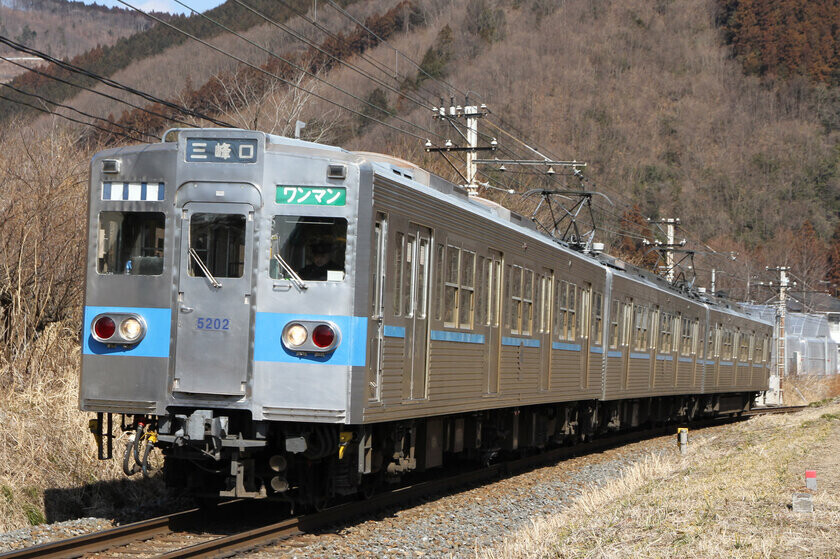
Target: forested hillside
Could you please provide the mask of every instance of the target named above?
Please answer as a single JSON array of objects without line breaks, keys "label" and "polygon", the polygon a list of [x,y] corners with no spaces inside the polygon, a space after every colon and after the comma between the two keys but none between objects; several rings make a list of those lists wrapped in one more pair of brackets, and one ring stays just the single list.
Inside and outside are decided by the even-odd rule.
[{"label": "forested hillside", "polygon": [[[149,28],[150,24],[147,18],[133,11],[63,0],[5,0],[0,3],[0,35],[8,37],[61,58],[73,57],[100,45],[106,46],[115,43],[119,39]],[[15,56],[15,51],[2,44],[0,48],[0,56]]]},{"label": "forested hillside", "polygon": [[[109,76],[134,63],[155,55],[187,40],[186,36],[162,24],[150,25],[155,21],[145,18],[150,28],[146,31],[119,39],[115,44],[106,47],[104,41],[96,47],[72,58],[71,63],[101,75]],[[76,94],[78,90],[65,84],[37,74],[29,73],[16,78],[11,84],[17,87],[37,89],[55,101],[61,101]],[[233,30],[246,30],[258,23],[261,19],[229,2],[208,11],[208,15]],[[206,39],[219,35],[223,30],[202,18],[183,16],[164,16],[165,20],[196,37]],[[282,21],[290,14],[285,2],[281,3],[270,0],[251,0],[251,4],[273,18]],[[31,111],[9,102],[0,100],[0,122],[17,114],[33,115]],[[66,71],[50,67],[49,72],[52,76],[65,79],[72,76]],[[77,83],[88,86],[95,82],[89,79],[78,79]],[[288,5],[309,4],[304,0],[291,0]],[[152,14],[159,19],[161,14]],[[16,100],[21,97],[12,95]]]}]

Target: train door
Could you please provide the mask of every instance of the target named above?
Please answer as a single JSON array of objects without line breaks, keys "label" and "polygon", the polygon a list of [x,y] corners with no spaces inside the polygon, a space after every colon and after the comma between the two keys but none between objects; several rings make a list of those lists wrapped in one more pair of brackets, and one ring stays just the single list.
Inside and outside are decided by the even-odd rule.
[{"label": "train door", "polygon": [[240,395],[245,394],[249,357],[251,323],[252,259],[254,236],[254,209],[248,203],[186,203],[182,210],[181,246],[178,291],[177,345],[173,391],[205,394]]},{"label": "train door", "polygon": [[540,384],[540,390],[545,391],[550,390],[552,343],[552,334],[551,330],[553,322],[552,317],[552,300],[554,280],[553,270],[547,269],[543,269],[543,273],[540,278],[539,291],[539,297],[537,303],[539,307],[538,311],[539,321],[538,329],[540,338],[541,355]]},{"label": "train door", "polygon": [[368,383],[368,400],[373,401],[381,400],[382,367],[384,343],[385,282],[386,260],[387,219],[384,213],[378,212],[374,226],[372,251],[373,261],[371,283],[371,332],[376,332],[371,338],[371,359]]},{"label": "train door", "polygon": [[502,297],[503,257],[502,253],[491,249],[488,258],[489,272],[484,276],[487,282],[488,304],[489,304],[487,338],[486,342],[488,354],[486,372],[487,376],[485,386],[488,394],[495,394],[499,392],[500,372],[500,346],[501,342],[500,323]]},{"label": "train door", "polygon": [[427,397],[428,353],[429,328],[428,324],[429,292],[429,270],[432,230],[412,223],[405,237],[405,268],[404,315],[406,319],[405,346],[405,368],[403,378],[403,399],[423,399]]}]

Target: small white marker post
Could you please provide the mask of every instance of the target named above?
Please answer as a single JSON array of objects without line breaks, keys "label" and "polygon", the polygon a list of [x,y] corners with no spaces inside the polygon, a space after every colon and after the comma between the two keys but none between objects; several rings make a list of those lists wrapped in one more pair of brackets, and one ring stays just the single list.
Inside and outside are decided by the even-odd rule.
[{"label": "small white marker post", "polygon": [[677,431],[677,441],[680,452],[680,454],[686,454],[687,452],[688,432],[688,428],[680,427]]},{"label": "small white marker post", "polygon": [[813,498],[813,493],[817,490],[816,471],[814,470],[806,470],[805,474],[806,486],[805,491],[795,492],[793,496],[792,508],[794,512],[807,513],[814,513]]}]

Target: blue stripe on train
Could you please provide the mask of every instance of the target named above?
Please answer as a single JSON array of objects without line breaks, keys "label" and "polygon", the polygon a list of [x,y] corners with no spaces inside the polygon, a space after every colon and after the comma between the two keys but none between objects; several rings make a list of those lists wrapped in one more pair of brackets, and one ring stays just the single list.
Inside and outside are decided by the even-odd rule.
[{"label": "blue stripe on train", "polygon": [[405,328],[397,326],[389,325],[384,325],[383,332],[384,337],[405,338]]},{"label": "blue stripe on train", "polygon": [[[168,358],[170,353],[171,308],[104,307],[100,306],[87,306],[84,308],[82,352],[86,355],[101,355]],[[91,334],[91,323],[96,316],[106,312],[117,313],[134,313],[143,317],[147,327],[147,334],[137,345],[127,347],[121,345],[110,347],[95,340]]]},{"label": "blue stripe on train", "polygon": [[552,342],[552,349],[558,350],[577,351],[581,351],[581,345],[577,344],[561,342]]},{"label": "blue stripe on train", "polygon": [[[319,363],[331,365],[358,366],[366,366],[367,332],[368,319],[364,317],[317,315],[305,315],[301,314],[257,312],[255,322],[254,361],[293,363]],[[326,321],[333,322],[341,331],[341,342],[336,349],[323,356],[311,354],[298,355],[284,347],[281,340],[282,330],[290,322],[297,320]]]},{"label": "blue stripe on train", "polygon": [[513,337],[502,337],[502,345],[507,346],[516,346],[533,347],[537,348],[540,347],[540,340],[536,339],[523,338]]},{"label": "blue stripe on train", "polygon": [[437,341],[446,341],[467,343],[476,344],[484,344],[485,340],[484,335],[461,332],[451,331],[431,330],[430,335],[430,339]]}]

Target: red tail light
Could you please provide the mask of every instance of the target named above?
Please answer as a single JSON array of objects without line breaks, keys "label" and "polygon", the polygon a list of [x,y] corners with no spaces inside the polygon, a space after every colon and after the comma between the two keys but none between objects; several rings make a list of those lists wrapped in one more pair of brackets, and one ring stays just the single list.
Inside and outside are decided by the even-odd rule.
[{"label": "red tail light", "polygon": [[325,324],[321,324],[314,329],[311,336],[312,341],[318,348],[326,348],[333,344],[335,337],[335,332],[331,327]]},{"label": "red tail light", "polygon": [[102,340],[106,340],[112,337],[116,330],[116,325],[113,319],[107,316],[102,316],[94,323],[94,331],[97,337]]}]

